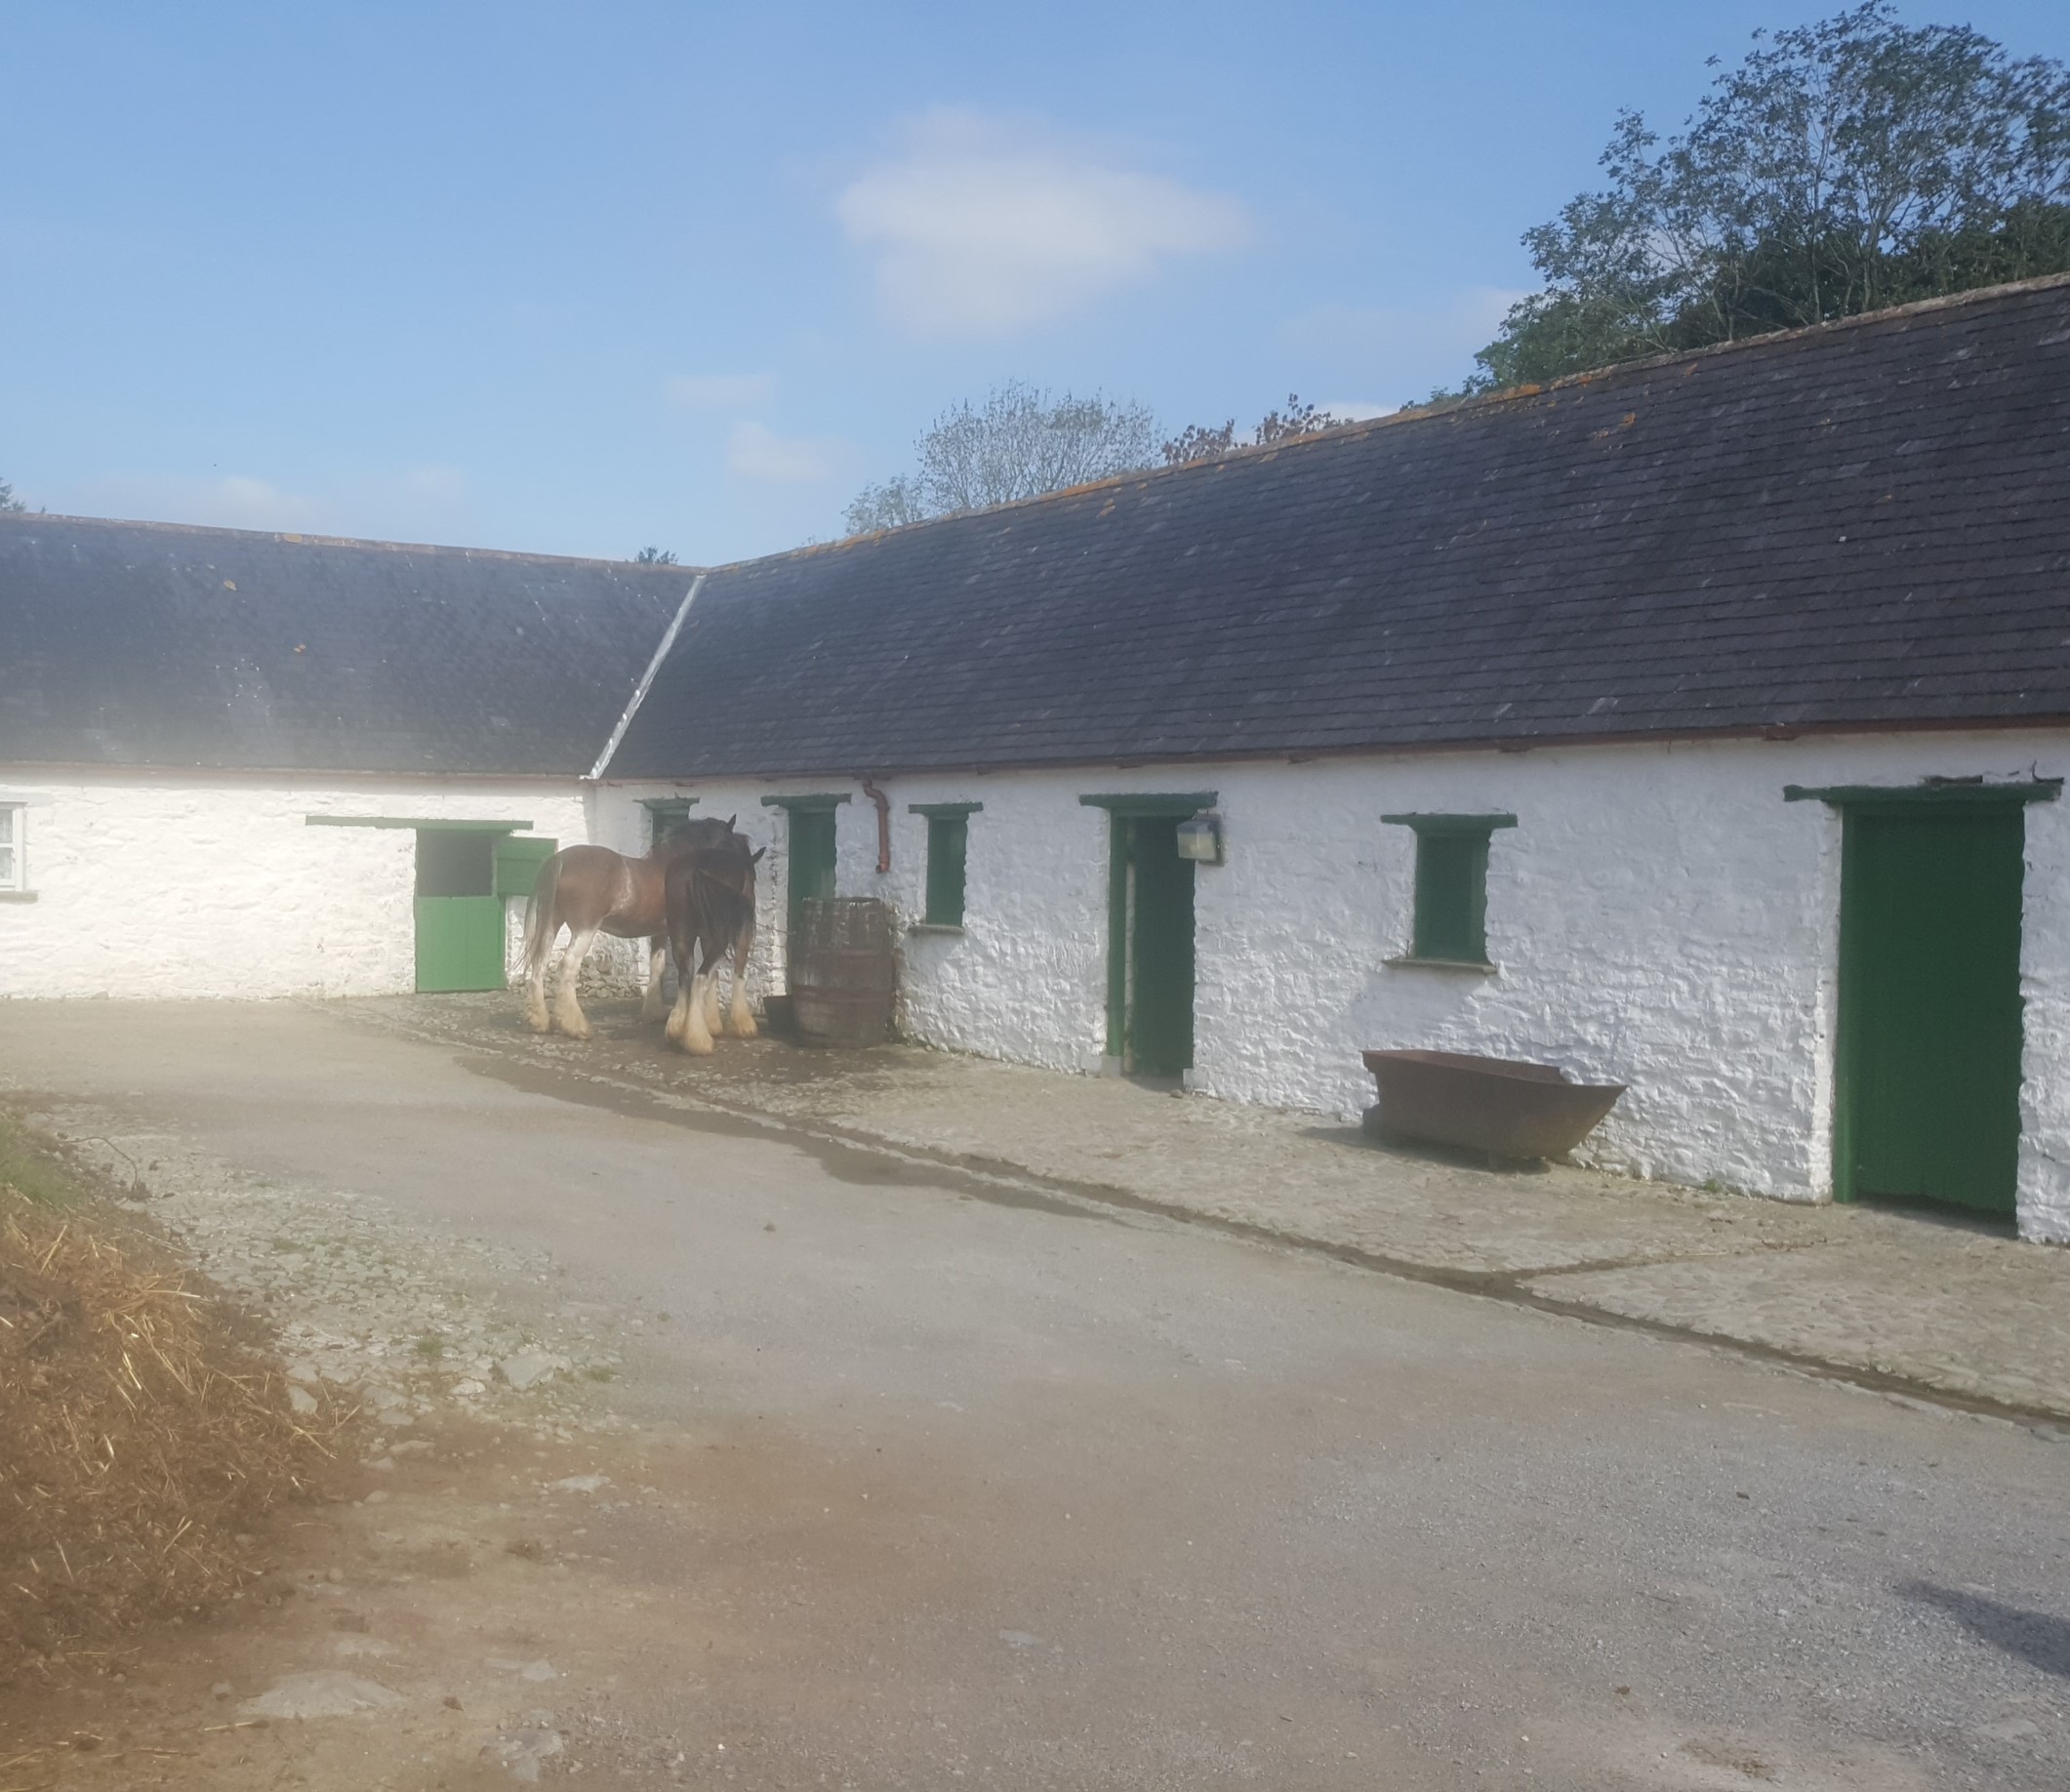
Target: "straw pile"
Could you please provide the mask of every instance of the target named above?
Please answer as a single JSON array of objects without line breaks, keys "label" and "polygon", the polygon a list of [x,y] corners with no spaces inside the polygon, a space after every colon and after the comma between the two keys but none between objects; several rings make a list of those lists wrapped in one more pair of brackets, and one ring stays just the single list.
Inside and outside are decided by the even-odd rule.
[{"label": "straw pile", "polygon": [[237,1317],[185,1277],[170,1251],[102,1201],[45,1205],[0,1178],[0,1681],[92,1660],[125,1630],[149,1619],[205,1610],[254,1575],[236,1542],[273,1503],[305,1487],[327,1451],[291,1417],[286,1384],[254,1345],[233,1334]]}]

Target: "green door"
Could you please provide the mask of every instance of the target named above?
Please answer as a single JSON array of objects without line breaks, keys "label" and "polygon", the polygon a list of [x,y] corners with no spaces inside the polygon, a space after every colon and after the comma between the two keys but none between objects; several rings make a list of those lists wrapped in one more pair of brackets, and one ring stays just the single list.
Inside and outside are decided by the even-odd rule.
[{"label": "green door", "polygon": [[1875,1197],[1924,1201],[2008,1215],[2015,1210],[2023,1015],[2019,984],[2025,811],[2013,804],[1922,808],[1848,807],[1844,813],[1839,1087],[1836,1117],[1836,1194],[1842,1201]]},{"label": "green door", "polygon": [[1128,1074],[1174,1078],[1193,1065],[1195,978],[1195,866],[1178,855],[1176,831],[1182,816],[1116,816],[1113,823],[1110,1036]]},{"label": "green door", "polygon": [[416,989],[427,993],[496,990],[506,988],[504,901],[495,894],[495,855],[499,836],[495,832],[421,829],[417,832],[415,915]]},{"label": "green door", "polygon": [[835,810],[792,808],[788,812],[788,926],[793,940],[801,929],[802,904],[809,899],[831,899],[835,893]]}]

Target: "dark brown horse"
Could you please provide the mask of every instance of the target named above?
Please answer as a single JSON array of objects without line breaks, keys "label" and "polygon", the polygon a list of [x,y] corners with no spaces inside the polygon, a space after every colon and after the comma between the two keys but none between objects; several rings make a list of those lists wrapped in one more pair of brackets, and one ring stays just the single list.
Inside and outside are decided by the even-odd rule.
[{"label": "dark brown horse", "polygon": [[[583,963],[599,930],[619,938],[645,938],[651,941],[643,1017],[659,1016],[667,938],[665,876],[668,865],[683,852],[734,839],[733,820],[712,818],[679,823],[642,859],[629,859],[608,848],[580,844],[558,851],[542,866],[527,906],[525,1020],[534,1031],[547,1032],[554,1026],[575,1039],[588,1039],[591,1032],[578,1000],[577,985]],[[545,991],[548,957],[563,924],[570,930],[570,943],[563,959],[550,1018]]]},{"label": "dark brown horse", "polygon": [[750,851],[745,836],[731,833],[723,842],[691,847],[670,860],[665,871],[665,904],[670,941],[678,978],[678,998],[667,1026],[667,1038],[692,1055],[710,1055],[719,1027],[716,965],[730,951],[732,957],[732,998],[727,1030],[747,1039],[757,1032],[746,1001],[745,974],[755,931],[755,865],[765,849]]}]

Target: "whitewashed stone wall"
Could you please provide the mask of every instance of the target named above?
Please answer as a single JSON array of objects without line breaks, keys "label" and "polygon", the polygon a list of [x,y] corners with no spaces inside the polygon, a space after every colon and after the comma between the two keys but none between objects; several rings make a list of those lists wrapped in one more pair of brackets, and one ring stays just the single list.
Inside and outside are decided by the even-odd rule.
[{"label": "whitewashed stone wall", "polygon": [[[759,800],[778,789],[852,792],[837,815],[839,891],[885,898],[911,922],[923,907],[926,827],[909,803],[982,800],[970,822],[965,932],[907,937],[902,1020],[912,1037],[946,1046],[1057,1069],[1099,1070],[1105,1046],[1107,816],[1078,803],[1081,793],[1216,790],[1228,830],[1229,863],[1197,874],[1196,1089],[1229,1099],[1353,1117],[1372,1098],[1360,1049],[1423,1045],[1556,1062],[1578,1079],[1628,1082],[1631,1090],[1586,1148],[1603,1168],[1802,1201],[1829,1197],[1840,877],[1840,819],[1824,803],[1782,801],[1783,785],[1909,785],[1928,775],[2020,778],[2070,774],[2070,741],[2058,734],[2004,733],[1394,756],[1360,760],[898,779],[892,783],[893,870],[876,874],[876,815],[856,782],[602,788],[593,814],[606,843],[644,841],[640,796],[698,795],[698,814],[740,812],[742,830],[769,844],[754,987],[781,987],[786,821]],[[2070,814],[2047,802],[2029,807],[2024,986],[2027,1025],[2020,1214],[2027,1235],[2070,1242]],[[1520,825],[1492,836],[1486,906],[1492,974],[1388,964],[1408,949],[1414,835],[1377,818],[1395,812],[1515,813]]]},{"label": "whitewashed stone wall", "polygon": [[[27,865],[34,901],[0,903],[0,998],[356,996],[407,992],[414,984],[414,834],[407,830],[309,827],[308,814],[531,821],[532,831],[572,844],[586,835],[585,800],[576,780],[342,783],[237,775],[181,780],[0,767],[0,800],[26,799]],[[521,929],[522,902],[512,902],[506,931],[513,940]]]}]

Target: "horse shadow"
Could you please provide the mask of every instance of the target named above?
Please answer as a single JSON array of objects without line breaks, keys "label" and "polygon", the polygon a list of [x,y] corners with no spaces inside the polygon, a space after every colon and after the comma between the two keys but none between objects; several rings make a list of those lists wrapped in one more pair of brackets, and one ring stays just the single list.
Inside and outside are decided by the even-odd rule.
[{"label": "horse shadow", "polygon": [[1894,1588],[1900,1597],[1946,1611],[1979,1640],[2048,1674],[2070,1680],[2070,1620],[2047,1613],[2007,1605],[1988,1597],[1915,1579]]}]

